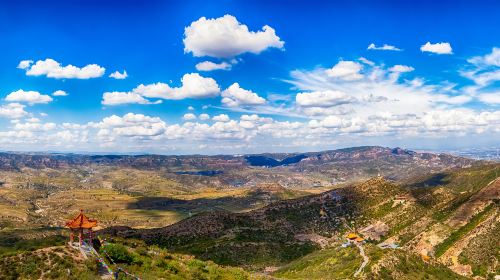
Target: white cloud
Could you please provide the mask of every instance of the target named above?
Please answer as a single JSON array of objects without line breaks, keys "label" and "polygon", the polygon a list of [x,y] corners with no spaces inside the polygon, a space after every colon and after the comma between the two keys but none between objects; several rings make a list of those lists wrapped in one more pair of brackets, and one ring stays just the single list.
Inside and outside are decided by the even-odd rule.
[{"label": "white cloud", "polygon": [[226,62],[216,63],[209,61],[204,61],[197,64],[196,65],[196,69],[199,71],[204,71],[223,70],[230,70],[232,66],[232,65]]},{"label": "white cloud", "polygon": [[267,118],[261,117],[256,114],[251,114],[253,115],[241,115],[239,125],[244,128],[248,130],[251,129],[255,129],[263,126],[267,124],[268,125],[272,124],[275,121],[271,118]]},{"label": "white cloud", "polygon": [[231,15],[227,15],[214,19],[209,19],[202,17],[196,21],[192,22],[190,26],[186,27],[183,40],[185,48],[184,49],[185,53],[191,53],[197,57],[207,56],[216,57],[233,57],[246,52],[257,54],[269,48],[275,48],[282,49],[285,43],[276,35],[274,29],[267,25],[263,26],[261,31],[250,31],[246,25],[239,23],[237,19]]},{"label": "white cloud", "polygon": [[474,56],[466,61],[470,63],[465,70],[461,70],[460,74],[465,77],[473,81],[476,84],[472,86],[467,86],[463,88],[463,91],[467,92],[471,95],[476,96],[478,100],[485,104],[494,106],[499,104],[500,93],[496,91],[496,87],[492,88],[500,79],[500,48],[493,48],[491,52],[483,56]]},{"label": "white cloud", "polygon": [[157,98],[177,100],[189,98],[208,98],[218,96],[220,93],[220,89],[217,83],[214,79],[200,76],[198,73],[192,73],[190,74],[186,74],[182,77],[181,82],[182,83],[181,87],[171,87],[167,84],[161,83],[146,85],[141,84],[132,91],[134,92],[148,98]]},{"label": "white cloud", "polygon": [[197,119],[196,115],[195,115],[191,113],[187,113],[186,115],[185,113],[182,119],[185,121],[189,121]]},{"label": "white cloud", "polygon": [[190,121],[167,125],[161,118],[131,113],[120,116],[113,115],[104,118],[101,122],[84,124],[68,123],[59,124],[36,122],[13,122],[11,131],[0,131],[0,143],[7,148],[18,147],[28,147],[34,143],[38,149],[68,149],[73,151],[75,147],[92,151],[139,152],[192,153],[192,147],[203,147],[204,153],[219,153],[223,152],[246,153],[271,151],[277,148],[287,152],[292,148],[312,147],[316,150],[327,149],[331,143],[349,143],[353,145],[365,144],[381,137],[412,139],[437,138],[448,138],[458,136],[469,137],[480,134],[494,137],[500,133],[500,112],[477,112],[465,109],[442,110],[436,109],[421,114],[406,113],[400,114],[384,111],[366,115],[332,115],[303,122],[293,121],[279,121],[254,114],[241,116],[232,120],[227,115],[211,124],[198,122],[194,119]]},{"label": "white cloud", "polygon": [[153,84],[145,85],[141,84],[135,88],[130,92],[104,92],[103,97],[102,104],[107,105],[132,104],[132,103],[141,104],[160,104],[162,100],[152,101],[148,99],[151,98],[177,100],[191,98],[205,98],[214,97],[220,94],[220,88],[214,79],[202,77],[197,73],[192,73],[190,74],[186,74],[181,78],[182,87],[171,87],[167,84],[161,82]]},{"label": "white cloud", "polygon": [[14,119],[20,118],[25,116],[29,114],[24,110],[25,106],[19,103],[10,103],[5,105],[0,106],[0,117],[2,117]]},{"label": "white cloud", "polygon": [[45,104],[51,102],[53,99],[48,95],[43,95],[36,91],[25,91],[21,89],[14,92],[12,92],[6,96],[5,100],[11,102],[22,102],[27,103],[31,105],[36,104]]},{"label": "white cloud", "polygon": [[96,124],[92,123],[90,125],[99,129],[98,135],[107,140],[113,140],[114,136],[135,137],[149,137],[161,135],[166,129],[166,124],[159,117],[152,117],[141,114],[128,113],[121,117],[114,115],[104,118],[101,122]]},{"label": "white cloud", "polygon": [[374,50],[391,51],[402,51],[401,49],[394,46],[393,45],[383,44],[383,46],[377,46],[373,43],[372,43],[368,46],[367,50]]},{"label": "white cloud", "polygon": [[192,110],[191,111],[196,109],[192,106],[188,106],[188,110]]},{"label": "white cloud", "polygon": [[336,65],[331,68],[326,70],[327,75],[330,77],[341,79],[347,81],[352,81],[362,79],[363,75],[359,73],[362,69],[364,67],[360,64],[356,62],[352,61],[339,61]]},{"label": "white cloud", "polygon": [[205,120],[209,120],[210,118],[210,116],[208,114],[204,113],[199,115],[199,119],[203,121]]},{"label": "white cloud", "polygon": [[71,131],[65,130],[61,131],[59,131],[54,135],[56,139],[61,140],[65,142],[70,143],[78,142],[79,138],[81,139],[77,133]]},{"label": "white cloud", "polygon": [[26,122],[40,122],[40,119],[39,119],[35,117],[30,117],[32,118],[26,119]]},{"label": "white cloud", "polygon": [[414,71],[414,68],[410,66],[402,65],[395,65],[390,68],[389,69],[390,72],[394,72],[401,73],[411,72]]},{"label": "white cloud", "polygon": [[307,124],[311,127],[315,128],[319,127],[332,128],[338,128],[345,127],[349,126],[349,122],[344,121],[344,119],[337,116],[328,116],[323,119],[319,121],[317,120],[312,120]]},{"label": "white cloud", "polygon": [[229,116],[226,114],[221,114],[216,116],[215,116],[211,119],[218,122],[226,122],[230,120]]},{"label": "white cloud", "polygon": [[[241,153],[314,149],[319,150],[331,148],[332,143],[348,143],[352,146],[378,144],[384,141],[419,144],[426,138],[447,139],[447,143],[452,142],[451,137],[464,137],[460,141],[467,139],[497,139],[500,134],[500,111],[496,110],[500,100],[494,83],[500,79],[500,70],[496,64],[496,48],[491,53],[471,58],[461,73],[475,82],[473,86],[460,86],[449,82],[433,83],[420,76],[407,80],[394,78],[414,68],[402,64],[387,66],[361,58],[336,68],[293,71],[289,81],[298,93],[290,99],[272,98],[267,95],[267,100],[248,90],[242,89],[236,82],[222,93],[214,79],[211,87],[199,80],[205,79],[197,74],[193,82],[183,79],[179,88],[163,83],[139,86],[128,92],[117,92],[115,97],[103,95],[103,103],[117,104],[132,103],[147,104],[167,99],[182,99],[188,96],[219,96],[230,99],[224,108],[212,108],[232,111],[233,119],[224,114],[213,116],[210,123],[208,114],[185,114],[184,121],[168,124],[160,118],[131,113],[121,116],[112,115],[94,123],[45,123],[24,110],[27,104],[11,103],[0,106],[0,117],[12,118],[0,132],[0,143],[4,149],[28,149],[34,147],[41,150],[86,149],[91,151],[126,152],[193,153],[193,147],[202,147],[204,153]],[[293,118],[297,121],[279,121],[256,114],[281,114]],[[192,88],[217,88],[213,93],[205,95]],[[484,102],[482,108],[475,103],[467,104],[474,101]],[[260,106],[243,108],[248,103]],[[243,107],[227,107],[230,104]]]},{"label": "white cloud", "polygon": [[433,44],[429,42],[427,42],[427,43],[421,46],[420,50],[423,52],[429,52],[437,54],[452,54],[452,48],[450,44],[451,43],[446,42],[436,43]]},{"label": "white cloud", "polygon": [[15,124],[14,128],[15,130],[30,131],[48,131],[53,130],[57,127],[55,123],[47,123],[31,122],[27,122],[25,123],[19,123]]},{"label": "white cloud", "polygon": [[490,70],[485,70],[480,68],[475,70],[462,72],[463,76],[470,79],[476,83],[480,88],[485,87],[497,81],[500,81],[500,69]]},{"label": "white cloud", "polygon": [[264,122],[269,123],[267,122],[272,122],[272,118],[268,118],[260,117],[259,115],[255,114],[250,115],[244,114],[245,115],[241,115],[240,120],[256,122]]},{"label": "white cloud", "polygon": [[466,70],[462,70],[460,74],[465,77],[472,80],[476,85],[467,88],[467,90],[476,94],[484,93],[483,90],[487,87],[491,85],[500,80],[500,48],[494,47],[491,52],[483,56],[476,56],[471,58],[467,60],[470,64]]},{"label": "white cloud", "polygon": [[483,93],[478,95],[478,99],[482,102],[488,104],[496,105],[500,105],[500,92],[495,92],[493,93]]},{"label": "white cloud", "polygon": [[261,105],[265,104],[266,100],[255,93],[251,91],[241,88],[238,83],[233,83],[232,85],[222,92],[222,98],[223,96],[222,102],[225,106],[230,107],[248,106],[255,105]]},{"label": "white cloud", "polygon": [[364,137],[369,136],[397,135],[400,137],[414,137],[418,136],[425,137],[444,137],[444,135],[465,135],[475,133],[482,133],[488,130],[495,133],[495,126],[500,123],[500,112],[475,112],[471,110],[463,109],[456,109],[452,110],[433,110],[420,114],[393,114],[389,112],[382,112],[366,117],[348,117],[328,116],[320,120],[312,120],[307,124],[313,131],[309,133],[327,133],[331,135],[350,135],[357,134]]},{"label": "white cloud", "polygon": [[65,91],[61,90],[58,90],[54,92],[51,94],[54,96],[68,96],[68,95]]},{"label": "white cloud", "polygon": [[19,69],[24,69],[22,70],[29,68],[34,61],[32,60],[24,60],[20,61],[20,62],[17,67]]},{"label": "white cloud", "polygon": [[25,61],[21,61],[20,66],[28,66],[22,69],[26,70],[26,75],[31,76],[38,76],[45,75],[46,77],[59,79],[63,78],[72,79],[86,79],[95,78],[103,76],[105,72],[105,68],[100,66],[96,64],[90,64],[80,68],[72,65],[63,66],[58,62],[52,59],[48,58],[48,59],[38,61],[34,64],[22,63]]},{"label": "white cloud", "polygon": [[116,79],[126,79],[128,76],[127,72],[124,69],[123,73],[121,73],[118,71],[116,71],[110,74],[109,77]]},{"label": "white cloud", "polygon": [[358,60],[365,64],[369,65],[370,66],[374,66],[375,64],[374,62],[367,59],[363,57],[360,57]]},{"label": "white cloud", "polygon": [[319,91],[298,93],[296,96],[296,102],[299,106],[306,107],[330,107],[344,104],[351,103],[356,101],[356,99],[350,96],[343,92],[339,91],[325,90],[327,91]]},{"label": "white cloud", "polygon": [[486,55],[482,56],[476,56],[466,60],[470,63],[480,66],[495,66],[500,67],[500,48],[494,47],[490,53]]},{"label": "white cloud", "polygon": [[[301,115],[317,118],[330,115],[368,118],[370,116],[382,112],[389,112],[395,115],[399,115],[411,113],[419,115],[434,110],[460,106],[471,101],[474,97],[464,92],[457,92],[450,88],[450,83],[436,84],[426,84],[424,80],[419,78],[401,81],[397,78],[400,73],[393,70],[403,71],[411,70],[401,66],[387,69],[382,65],[365,65],[362,75],[357,80],[347,79],[331,79],[327,70],[320,68],[310,71],[291,71],[292,79],[287,81],[303,92],[296,94],[296,104]],[[352,71],[345,71],[340,73],[357,74],[359,67],[346,67],[356,69]]]},{"label": "white cloud", "polygon": [[454,96],[441,94],[437,94],[433,96],[434,98],[434,102],[447,104],[452,105],[462,105],[469,102],[473,99],[473,97],[466,95],[460,95]]},{"label": "white cloud", "polygon": [[136,93],[132,92],[105,92],[103,95],[103,99],[100,104],[111,106],[115,105],[130,104],[160,104],[161,100],[156,101],[152,102],[144,98],[140,95]]},{"label": "white cloud", "polygon": [[[26,140],[30,141],[33,136],[34,136],[32,132],[26,131],[0,131],[0,143],[5,143],[12,142],[14,145],[18,143],[17,141],[12,141],[13,138],[17,140],[19,139]],[[9,139],[9,141],[5,140]],[[5,138],[3,139],[1,139],[1,138]]]}]

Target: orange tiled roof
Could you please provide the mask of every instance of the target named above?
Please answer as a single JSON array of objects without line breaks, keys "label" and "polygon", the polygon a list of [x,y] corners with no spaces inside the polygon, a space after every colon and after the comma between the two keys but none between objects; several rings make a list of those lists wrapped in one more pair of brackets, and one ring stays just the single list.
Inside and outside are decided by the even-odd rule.
[{"label": "orange tiled roof", "polygon": [[74,219],[66,223],[66,226],[70,228],[82,228],[89,229],[96,226],[97,224],[97,220],[92,220],[83,214],[83,210],[80,210],[80,214]]}]

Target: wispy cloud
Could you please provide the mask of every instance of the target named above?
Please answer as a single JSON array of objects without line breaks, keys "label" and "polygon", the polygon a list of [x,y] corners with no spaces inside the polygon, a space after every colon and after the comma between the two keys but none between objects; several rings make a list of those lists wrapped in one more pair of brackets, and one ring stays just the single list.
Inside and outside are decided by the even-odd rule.
[{"label": "wispy cloud", "polygon": [[367,48],[367,50],[372,50],[389,51],[401,51],[403,50],[397,47],[392,45],[384,44],[381,46],[377,46],[373,43],[371,43]]}]

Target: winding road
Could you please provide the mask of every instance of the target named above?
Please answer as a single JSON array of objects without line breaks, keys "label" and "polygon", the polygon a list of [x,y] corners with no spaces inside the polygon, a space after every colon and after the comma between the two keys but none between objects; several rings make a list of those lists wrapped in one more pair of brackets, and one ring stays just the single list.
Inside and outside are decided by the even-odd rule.
[{"label": "winding road", "polygon": [[363,262],[362,263],[356,272],[355,271],[354,277],[357,277],[362,271],[367,264],[368,264],[369,260],[368,256],[365,254],[362,244],[358,242],[355,243],[355,244],[358,248],[360,252],[360,254],[363,258]]}]

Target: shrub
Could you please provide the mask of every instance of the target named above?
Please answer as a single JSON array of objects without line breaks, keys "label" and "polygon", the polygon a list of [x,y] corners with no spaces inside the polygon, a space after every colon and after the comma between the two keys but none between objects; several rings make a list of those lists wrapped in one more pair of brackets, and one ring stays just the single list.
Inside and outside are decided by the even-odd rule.
[{"label": "shrub", "polygon": [[109,256],[114,262],[119,263],[125,263],[129,264],[133,262],[134,260],[133,256],[129,252],[123,245],[117,244],[108,244],[106,245],[101,247],[100,251],[103,252],[105,256]]},{"label": "shrub", "polygon": [[170,261],[160,260],[157,264],[157,266],[174,274],[177,274],[179,271],[179,269],[176,264],[172,261]]}]

